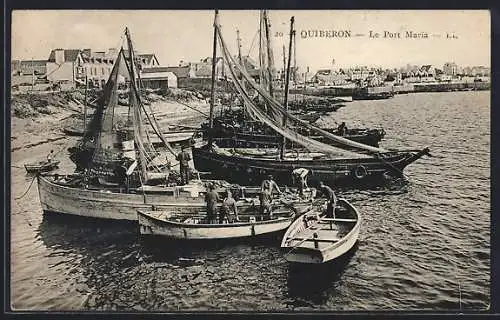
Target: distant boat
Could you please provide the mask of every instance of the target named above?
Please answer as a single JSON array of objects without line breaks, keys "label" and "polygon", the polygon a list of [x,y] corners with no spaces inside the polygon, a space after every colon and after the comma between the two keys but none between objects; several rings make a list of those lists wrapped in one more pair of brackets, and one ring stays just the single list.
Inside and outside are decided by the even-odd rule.
[{"label": "distant boat", "polygon": [[354,89],[352,96],[352,100],[375,100],[388,99],[394,97],[394,93],[391,87],[390,91],[388,87],[359,87]]},{"label": "distant boat", "polygon": [[84,130],[82,127],[74,126],[68,126],[64,128],[63,127],[63,132],[68,135],[73,136],[83,136],[85,131]]},{"label": "distant boat", "polygon": [[24,165],[27,172],[30,173],[46,172],[51,171],[57,168],[60,162],[61,161],[52,161],[50,162],[46,161],[42,161],[37,164],[26,164]]},{"label": "distant boat", "polygon": [[339,199],[336,206],[334,218],[326,218],[324,212],[318,215],[315,210],[306,213],[293,222],[286,232],[282,240],[281,249],[284,254],[285,259],[290,262],[300,263],[317,264],[327,262],[335,259],[341,256],[350,250],[358,240],[362,219],[356,208],[345,199]]},{"label": "distant boat", "polygon": [[206,214],[203,206],[194,210],[192,215],[186,214],[175,214],[169,211],[138,211],[138,218],[141,235],[158,235],[176,239],[195,240],[203,239],[208,240],[251,237],[277,232],[286,229],[292,222],[295,216],[295,212],[290,208],[283,208],[279,211],[273,211],[273,219],[266,219],[261,221],[257,221],[258,213],[258,206],[246,207],[244,212],[239,213],[240,222],[209,224],[206,219]]}]

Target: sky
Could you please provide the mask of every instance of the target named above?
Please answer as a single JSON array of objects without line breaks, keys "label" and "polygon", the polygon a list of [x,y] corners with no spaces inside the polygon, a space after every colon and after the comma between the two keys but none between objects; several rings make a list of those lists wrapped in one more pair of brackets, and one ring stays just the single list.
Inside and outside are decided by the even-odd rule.
[{"label": "sky", "polygon": [[[445,62],[454,62],[461,66],[490,65],[490,16],[487,10],[329,10],[269,10],[275,63],[280,68],[283,64],[283,45],[288,46],[291,15],[295,16],[296,44],[296,64],[304,69],[341,68],[362,65],[387,68],[402,67],[409,63],[413,65],[432,64],[441,69]],[[212,55],[214,11],[201,10],[17,10],[12,12],[12,59],[47,59],[52,48],[78,49],[90,48],[94,51],[106,51],[110,48],[119,48],[124,39],[123,32],[126,26],[130,29],[134,47],[140,53],[155,53],[162,66],[178,65],[180,60],[193,62]],[[240,31],[242,54],[258,57],[258,44],[259,12],[255,10],[220,10],[219,17],[224,39],[232,53],[237,54],[236,29]],[[414,33],[426,33],[429,38],[406,38],[407,31]],[[331,37],[335,31],[345,37]],[[378,32],[379,38],[369,37],[370,31],[373,36]]]}]

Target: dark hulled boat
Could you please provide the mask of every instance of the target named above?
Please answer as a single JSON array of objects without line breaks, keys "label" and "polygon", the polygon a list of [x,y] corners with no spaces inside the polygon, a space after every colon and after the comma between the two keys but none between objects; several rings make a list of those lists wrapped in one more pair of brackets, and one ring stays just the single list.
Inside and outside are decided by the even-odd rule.
[{"label": "dark hulled boat", "polygon": [[[225,178],[234,181],[243,181],[247,184],[258,183],[269,174],[273,174],[278,182],[285,184],[292,184],[290,175],[294,169],[303,167],[310,170],[313,177],[337,185],[351,185],[381,183],[387,176],[401,176],[405,167],[429,153],[429,148],[412,151],[389,151],[361,144],[339,137],[307,123],[288,112],[288,78],[285,87],[285,100],[284,107],[278,102],[261,86],[256,84],[244,69],[232,56],[225,45],[216,16],[214,27],[214,58],[216,51],[216,40],[220,39],[223,56],[229,67],[229,74],[244,103],[246,112],[255,119],[270,127],[285,140],[290,140],[317,154],[303,154],[301,157],[299,149],[285,153],[286,142],[281,144],[281,151],[279,156],[237,154],[228,150],[221,149],[213,144],[213,137],[209,137],[209,142],[204,145],[196,145],[192,147],[193,160],[197,169],[201,171],[209,172],[221,178]],[[355,153],[323,143],[302,135],[296,129],[301,126],[322,135],[325,139],[329,139],[350,147],[357,148],[366,153]],[[265,104],[256,104],[249,96],[237,75],[242,75],[247,83],[265,100]],[[212,80],[212,89],[210,129],[213,129],[213,104],[214,84]],[[293,16],[290,35],[293,36]],[[289,77],[289,65],[286,77]],[[290,52],[292,40],[290,38]]]},{"label": "dark hulled boat", "polygon": [[363,185],[368,186],[378,184],[388,177],[400,176],[405,167],[429,153],[429,149],[425,148],[419,151],[409,152],[390,152],[381,154],[377,157],[337,158],[328,158],[324,156],[294,156],[291,152],[289,157],[278,159],[271,157],[236,155],[206,145],[200,148],[196,147],[192,148],[193,159],[195,166],[199,171],[210,172],[212,175],[238,183],[258,184],[271,173],[279,183],[288,185],[292,184],[291,173],[295,168],[308,168],[311,173],[311,178],[323,181],[328,184],[332,184],[336,186],[356,186]]},{"label": "dark hulled boat", "polygon": [[[280,146],[282,142],[282,137],[269,128],[262,126],[259,122],[247,121],[244,126],[228,124],[219,120],[214,120],[214,128],[212,132],[213,141],[220,147],[226,148],[237,147],[255,148],[272,147]],[[380,141],[385,137],[385,131],[382,129],[348,129],[342,137],[349,140],[371,146],[378,147]],[[321,135],[315,134],[309,130],[305,130],[298,127],[300,133],[313,139],[319,141],[336,146],[342,146],[342,144],[326,139]],[[330,133],[339,135],[337,128],[323,129]],[[286,140],[286,148],[295,146],[291,140]],[[208,139],[208,131],[204,129],[204,138]],[[208,123],[202,127],[208,129]]]}]

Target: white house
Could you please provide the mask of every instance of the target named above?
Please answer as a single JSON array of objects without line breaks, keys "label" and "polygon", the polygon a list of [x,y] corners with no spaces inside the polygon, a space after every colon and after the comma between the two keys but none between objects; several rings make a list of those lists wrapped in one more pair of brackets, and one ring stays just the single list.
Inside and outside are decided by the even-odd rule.
[{"label": "white house", "polygon": [[170,88],[178,88],[178,80],[176,75],[174,72],[170,71],[168,67],[150,67],[148,68],[142,68],[140,75],[142,82],[143,87],[151,89]]}]

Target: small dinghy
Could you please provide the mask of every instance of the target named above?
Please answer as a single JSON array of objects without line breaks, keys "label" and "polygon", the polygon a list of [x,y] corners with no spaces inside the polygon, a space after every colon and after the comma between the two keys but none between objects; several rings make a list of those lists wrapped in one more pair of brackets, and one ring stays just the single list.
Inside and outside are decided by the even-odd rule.
[{"label": "small dinghy", "polygon": [[323,210],[320,214],[317,209],[311,211],[304,214],[291,224],[284,236],[281,245],[281,249],[284,254],[286,260],[290,262],[316,264],[327,262],[339,257],[349,251],[354,245],[358,239],[362,219],[356,208],[345,199],[339,199],[335,209],[335,213],[333,218],[327,218]]},{"label": "small dinghy", "polygon": [[281,207],[273,211],[273,218],[259,219],[258,206],[248,208],[249,210],[239,213],[239,221],[233,222],[210,224],[208,222],[202,208],[197,208],[197,212],[192,215],[178,214],[168,211],[138,211],[138,218],[140,231],[141,235],[158,235],[165,236],[169,238],[190,240],[209,239],[222,239],[252,237],[267,234],[284,230],[291,224],[295,216],[294,210],[289,207]]},{"label": "small dinghy", "polygon": [[58,168],[60,161],[52,161],[50,162],[46,161],[42,161],[37,164],[24,164],[25,169],[28,173],[47,172],[55,169]]}]

